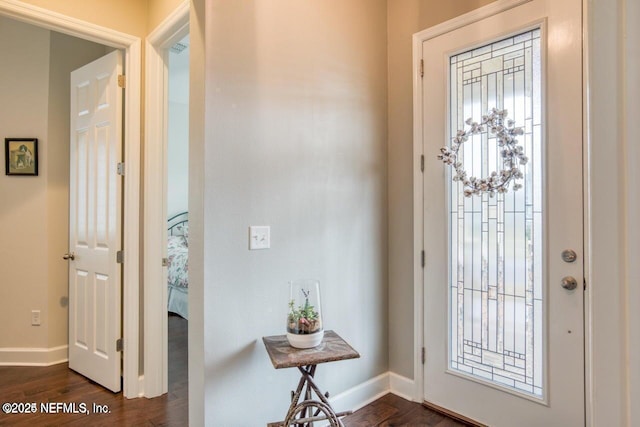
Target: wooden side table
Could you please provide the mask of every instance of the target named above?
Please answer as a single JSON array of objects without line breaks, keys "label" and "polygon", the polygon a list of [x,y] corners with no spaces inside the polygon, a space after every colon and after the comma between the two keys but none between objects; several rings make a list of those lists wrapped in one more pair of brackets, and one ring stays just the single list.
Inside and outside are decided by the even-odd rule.
[{"label": "wooden side table", "polygon": [[323,394],[314,380],[315,371],[318,364],[356,358],[360,357],[359,353],[333,331],[325,331],[321,344],[316,347],[308,349],[298,349],[290,346],[285,335],[263,337],[263,341],[272,363],[275,369],[297,367],[302,375],[296,390],[291,392],[291,404],[284,421],[267,424],[272,427],[285,426],[313,426],[313,422],[328,420],[332,427],[345,427],[339,418],[352,413],[352,411],[335,413],[328,400],[329,392]]}]

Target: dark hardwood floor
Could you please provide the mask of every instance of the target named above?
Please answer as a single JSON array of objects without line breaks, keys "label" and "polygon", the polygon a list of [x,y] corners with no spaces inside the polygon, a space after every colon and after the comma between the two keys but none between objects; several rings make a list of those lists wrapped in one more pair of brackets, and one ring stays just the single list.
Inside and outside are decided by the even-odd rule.
[{"label": "dark hardwood floor", "polygon": [[[125,399],[122,393],[115,394],[90,381],[69,369],[67,363],[46,367],[0,367],[0,405],[7,402],[36,403],[38,409],[36,414],[7,414],[0,409],[0,426],[175,426],[188,426],[187,321],[178,316],[169,315],[169,377],[168,394],[155,398]],[[110,413],[102,414],[63,413],[63,408],[58,409],[61,413],[41,413],[40,406],[49,402],[62,403],[76,403],[77,413],[81,411],[80,404],[85,404],[89,412],[93,412],[93,404],[107,406]]]},{"label": "dark hardwood floor", "polygon": [[[170,426],[181,427],[188,426],[188,369],[187,346],[187,321],[175,315],[169,315],[169,390],[167,394],[153,399],[125,399],[121,393],[114,394],[71,370],[66,363],[47,367],[0,367],[0,405],[8,402],[21,403],[36,403],[38,411],[32,414],[7,414],[0,409],[0,426]],[[391,394],[389,394],[342,419],[346,427],[412,427],[425,426],[452,427],[465,425]],[[81,412],[80,404],[84,404],[91,414],[77,413],[63,413],[63,408],[59,407],[59,413],[42,413],[39,406],[50,402],[64,404],[75,404],[76,412]],[[108,407],[109,413],[93,413],[94,404]]]},{"label": "dark hardwood floor", "polygon": [[428,409],[417,403],[408,401],[392,394],[388,394],[364,407],[343,419],[343,423],[348,427],[424,427],[428,426],[447,427],[467,426],[465,424],[457,421]]}]

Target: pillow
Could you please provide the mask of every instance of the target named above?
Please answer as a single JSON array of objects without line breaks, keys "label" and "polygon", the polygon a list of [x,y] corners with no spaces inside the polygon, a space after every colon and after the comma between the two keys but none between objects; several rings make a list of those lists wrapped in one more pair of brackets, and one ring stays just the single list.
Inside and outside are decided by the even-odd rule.
[{"label": "pillow", "polygon": [[169,235],[167,241],[168,245],[168,251],[171,252],[176,249],[179,248],[188,246],[187,245],[187,241],[184,236],[178,235]]},{"label": "pillow", "polygon": [[188,223],[184,223],[177,225],[174,229],[174,234],[184,236],[185,240],[189,240],[188,239],[189,228]]}]

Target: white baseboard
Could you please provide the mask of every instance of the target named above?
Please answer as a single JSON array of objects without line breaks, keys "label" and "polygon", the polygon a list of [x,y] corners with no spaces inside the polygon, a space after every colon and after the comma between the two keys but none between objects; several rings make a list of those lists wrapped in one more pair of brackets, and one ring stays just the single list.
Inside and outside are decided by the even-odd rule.
[{"label": "white baseboard", "polygon": [[408,400],[412,401],[415,388],[415,382],[409,379],[391,372],[387,372],[380,375],[330,398],[330,403],[336,412],[350,410],[354,411],[363,407],[386,394],[391,393]]},{"label": "white baseboard", "polygon": [[66,362],[68,361],[68,345],[49,348],[0,348],[0,366],[48,366]]},{"label": "white baseboard", "polygon": [[415,394],[415,381],[389,371],[390,388],[390,392],[398,396],[410,401],[414,401]]},{"label": "white baseboard", "polygon": [[390,392],[389,385],[389,373],[387,372],[349,389],[337,395],[330,397],[329,401],[336,412],[340,412],[348,410],[356,410],[381,397]]},{"label": "white baseboard", "polygon": [[147,397],[145,394],[145,385],[144,374],[138,376],[138,396],[136,397]]}]

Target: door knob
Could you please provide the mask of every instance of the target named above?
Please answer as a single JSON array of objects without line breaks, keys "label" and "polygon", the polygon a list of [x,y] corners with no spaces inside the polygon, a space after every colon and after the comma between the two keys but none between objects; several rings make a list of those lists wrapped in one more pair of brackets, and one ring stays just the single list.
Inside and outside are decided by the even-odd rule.
[{"label": "door knob", "polygon": [[562,279],[561,284],[562,287],[567,290],[572,290],[576,289],[577,285],[578,285],[576,279],[571,276],[567,276]]},{"label": "door knob", "polygon": [[71,253],[67,253],[63,255],[63,259],[68,260],[73,260],[75,259],[75,255],[72,251]]}]

